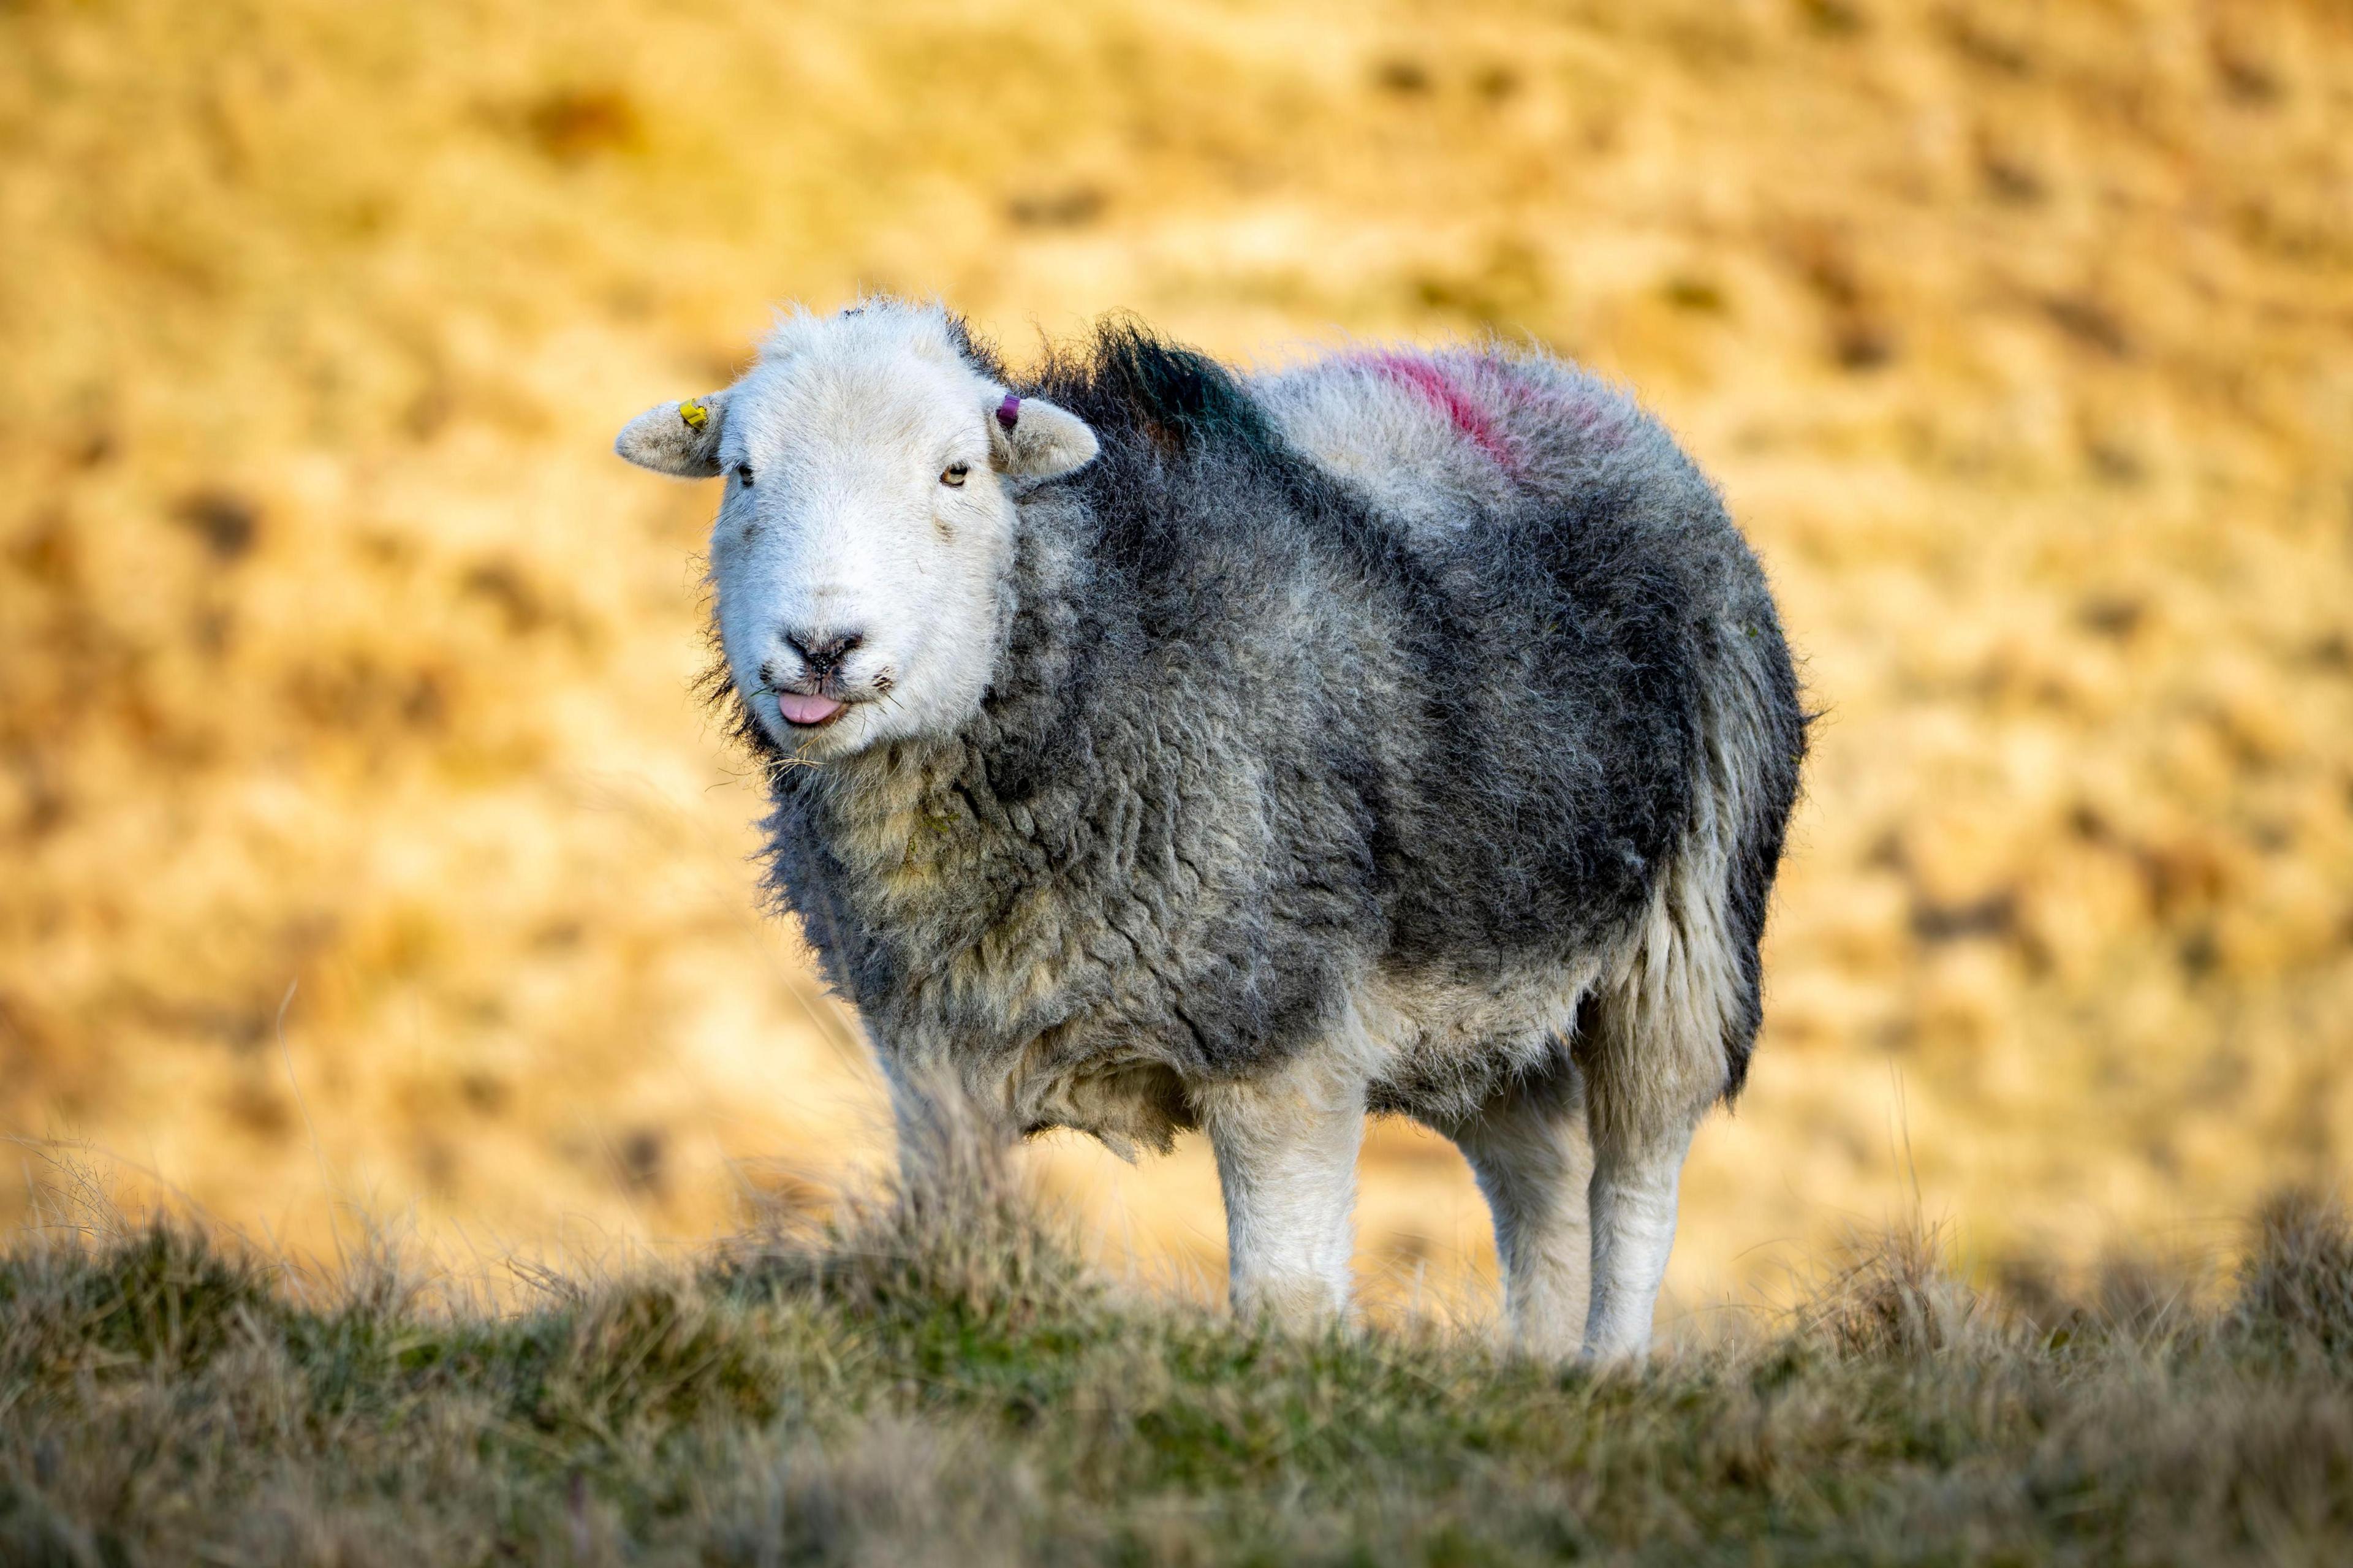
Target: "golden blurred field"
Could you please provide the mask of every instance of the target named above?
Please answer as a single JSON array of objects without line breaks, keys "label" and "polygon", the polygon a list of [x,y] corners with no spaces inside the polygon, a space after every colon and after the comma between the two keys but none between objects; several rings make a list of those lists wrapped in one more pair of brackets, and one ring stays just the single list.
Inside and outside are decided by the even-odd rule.
[{"label": "golden blurred field", "polygon": [[[326,1245],[333,1197],[407,1224],[450,1258],[689,1240],[815,1194],[878,1149],[881,1103],[849,1020],[752,898],[754,788],[687,689],[701,661],[698,550],[711,496],[622,468],[608,439],[640,407],[727,381],[781,300],[831,306],[867,288],[944,296],[1014,352],[1122,306],[1219,353],[1265,362],[1335,335],[1528,334],[1632,384],[1715,473],[1774,574],[1822,722],[1770,943],[1768,1036],[1740,1111],[1701,1133],[1672,1286],[1684,1303],[1777,1280],[1843,1229],[1917,1200],[1979,1257],[2209,1245],[2266,1186],[2338,1177],[2353,1147],[2353,14],[2333,2],[1366,4],[869,4],[9,0],[0,4],[0,1129],[29,1140],[0,1184],[19,1210],[53,1139],[97,1147],[124,1177],[291,1246]],[[1398,1127],[1377,1129],[1365,1173],[1364,1269],[1377,1287],[1444,1290],[1486,1267],[1482,1215],[1451,1150]],[[1223,1237],[1202,1148],[1133,1171],[1075,1143],[1040,1156],[1140,1258],[1214,1275]]]}]

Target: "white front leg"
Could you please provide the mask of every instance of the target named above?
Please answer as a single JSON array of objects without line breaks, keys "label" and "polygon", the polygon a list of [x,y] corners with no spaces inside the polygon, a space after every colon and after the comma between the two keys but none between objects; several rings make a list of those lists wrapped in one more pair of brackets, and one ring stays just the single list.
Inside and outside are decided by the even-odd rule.
[{"label": "white front leg", "polygon": [[1267,1082],[1219,1084],[1197,1097],[1198,1110],[1216,1152],[1228,1221],[1230,1298],[1237,1316],[1269,1316],[1296,1324],[1344,1314],[1350,1298],[1356,1170],[1366,1117],[1364,1084],[1345,1072],[1296,1066]]}]

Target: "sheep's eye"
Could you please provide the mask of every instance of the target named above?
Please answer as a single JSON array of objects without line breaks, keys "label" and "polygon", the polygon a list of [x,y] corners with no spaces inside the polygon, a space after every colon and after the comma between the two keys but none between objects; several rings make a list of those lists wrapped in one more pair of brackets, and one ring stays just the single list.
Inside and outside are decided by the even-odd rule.
[{"label": "sheep's eye", "polygon": [[969,471],[969,464],[958,461],[947,467],[940,475],[940,483],[951,487],[960,487],[965,484]]},{"label": "sheep's eye", "polygon": [[734,470],[735,475],[743,486],[749,488],[754,484],[754,470],[751,463],[744,462],[737,465]]}]

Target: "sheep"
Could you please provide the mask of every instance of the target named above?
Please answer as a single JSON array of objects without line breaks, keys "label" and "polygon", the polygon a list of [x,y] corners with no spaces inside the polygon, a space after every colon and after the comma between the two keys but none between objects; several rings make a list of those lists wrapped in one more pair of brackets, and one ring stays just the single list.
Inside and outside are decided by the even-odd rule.
[{"label": "sheep", "polygon": [[1116,319],[1019,379],[942,307],[876,299],[830,316],[788,311],[734,385],[645,412],[619,433],[620,456],[670,476],[724,479],[710,553],[722,700],[765,770],[767,885],[861,1018],[890,1086],[905,1159],[952,1097],[976,1106],[993,1139],[1077,1128],[1127,1153],[1205,1129],[1220,1172],[1235,1311],[1313,1322],[1347,1310],[1356,1162],[1367,1112],[1412,1117],[1460,1146],[1493,1212],[1509,1330],[1529,1354],[1641,1355],[1675,1229],[1679,1173],[1698,1121],[1741,1091],[1760,1016],[1759,942],[1806,744],[1796,674],[1763,574],[1710,485],[1663,429],[1611,386],[1534,349],[1358,350],[1253,377]]}]

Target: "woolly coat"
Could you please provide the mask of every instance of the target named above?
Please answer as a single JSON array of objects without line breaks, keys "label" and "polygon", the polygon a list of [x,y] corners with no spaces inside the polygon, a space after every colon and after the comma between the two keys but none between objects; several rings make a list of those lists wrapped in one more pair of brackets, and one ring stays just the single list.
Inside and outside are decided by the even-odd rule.
[{"label": "woolly coat", "polygon": [[[769,879],[873,1035],[887,1069],[945,1066],[1017,1130],[1075,1125],[1113,1143],[1166,1144],[1204,1082],[1264,1073],[1365,1031],[1368,994],[1428,1001],[1390,1009],[1373,1108],[1459,1116],[1513,1075],[1550,1070],[1570,1042],[1556,1009],[1459,1007],[1462,1028],[1429,1022],[1466,997],[1596,992],[1626,966],[1679,863],[1710,881],[1683,912],[1720,952],[1720,1093],[1738,1091],[1758,1019],[1757,951],[1804,743],[1794,670],[1762,574],[1711,488],[1662,430],[1614,392],[1553,360],[1488,353],[1338,360],[1259,383],[1124,325],[1015,385],[1085,418],[1103,446],[1092,465],[1022,492],[987,698],[953,738],[893,742],[816,767],[792,766],[754,722],[739,728],[770,756]],[[970,348],[976,369],[1006,379],[984,349]]]}]

